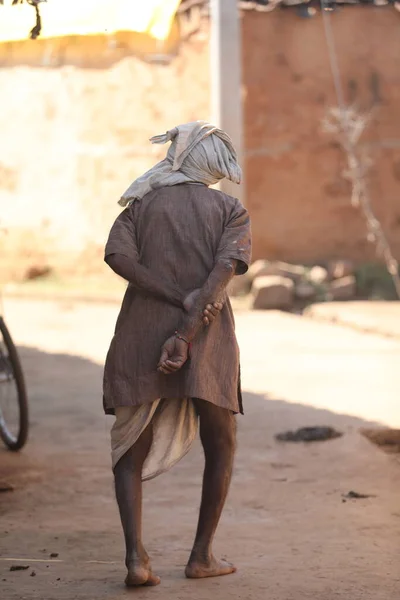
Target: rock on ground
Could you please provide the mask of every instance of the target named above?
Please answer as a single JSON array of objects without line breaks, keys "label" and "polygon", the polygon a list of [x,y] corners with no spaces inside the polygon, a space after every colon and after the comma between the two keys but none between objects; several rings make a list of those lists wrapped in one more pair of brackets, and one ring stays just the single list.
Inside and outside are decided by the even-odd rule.
[{"label": "rock on ground", "polygon": [[349,300],[354,298],[356,294],[357,290],[356,280],[353,274],[330,282],[327,288],[327,300],[330,301]]},{"label": "rock on ground", "polygon": [[328,274],[327,270],[320,266],[313,266],[307,274],[307,279],[311,282],[315,284],[320,285],[324,283],[328,280]]},{"label": "rock on ground", "polygon": [[260,310],[276,309],[283,310],[287,310],[292,309],[294,297],[294,284],[292,280],[288,278],[279,276],[270,276],[257,277],[253,283],[252,289],[253,301],[253,309]]},{"label": "rock on ground", "polygon": [[353,262],[348,260],[336,260],[328,262],[327,268],[328,276],[330,280],[343,278],[354,274],[354,270],[355,268]]}]

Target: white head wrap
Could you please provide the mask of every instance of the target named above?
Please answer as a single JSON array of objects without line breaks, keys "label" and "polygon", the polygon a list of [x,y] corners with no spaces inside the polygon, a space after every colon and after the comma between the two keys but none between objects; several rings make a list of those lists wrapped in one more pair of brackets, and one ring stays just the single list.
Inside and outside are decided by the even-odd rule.
[{"label": "white head wrap", "polygon": [[230,138],[225,132],[204,121],[198,121],[177,126],[163,135],[159,135],[150,139],[152,143],[163,144],[169,141],[173,141],[165,159],[134,181],[120,199],[119,204],[124,207],[141,198],[151,191],[166,186],[171,186],[187,182],[202,183],[208,186],[213,185],[224,178],[238,184],[240,183],[242,174],[241,169],[237,162],[237,155]]}]

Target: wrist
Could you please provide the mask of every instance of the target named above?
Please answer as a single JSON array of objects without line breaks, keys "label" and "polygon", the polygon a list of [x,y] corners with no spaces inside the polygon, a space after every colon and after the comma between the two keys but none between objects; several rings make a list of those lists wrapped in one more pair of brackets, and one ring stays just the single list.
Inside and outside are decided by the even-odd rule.
[{"label": "wrist", "polygon": [[177,329],[180,335],[182,335],[188,342],[192,342],[196,336],[198,330],[202,323],[201,314],[197,314],[193,315],[189,314],[185,315],[181,321],[180,325]]},{"label": "wrist", "polygon": [[185,342],[189,347],[191,343],[191,341],[188,336],[183,333],[182,333],[179,331],[175,331],[175,338],[176,338]]}]

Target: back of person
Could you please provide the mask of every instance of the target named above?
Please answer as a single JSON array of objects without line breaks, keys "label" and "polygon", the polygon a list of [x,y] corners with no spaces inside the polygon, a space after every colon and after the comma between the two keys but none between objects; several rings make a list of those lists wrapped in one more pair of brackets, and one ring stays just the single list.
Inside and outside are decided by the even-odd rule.
[{"label": "back of person", "polygon": [[230,217],[237,209],[240,204],[237,200],[218,191],[210,189],[203,185],[187,183],[171,187],[165,187],[149,193],[139,202],[133,203],[132,208],[136,231],[136,239],[140,263],[161,277],[178,285],[184,290],[190,291],[203,285],[213,268],[223,234]]},{"label": "back of person", "polygon": [[[186,294],[203,287],[217,262],[236,260],[236,274],[245,273],[250,260],[249,214],[237,199],[202,185],[185,183],[152,191],[123,211],[112,227],[106,249],[106,255],[115,252],[123,254],[133,262],[137,261],[157,278],[179,287]],[[237,387],[237,375],[239,371],[239,358],[232,310],[225,289],[217,300],[223,300],[226,304],[211,328],[200,331],[191,347],[191,359],[178,374],[171,378],[161,377],[156,368],[162,342],[178,330],[185,313],[183,308],[130,284],[127,289],[116,325],[115,334],[107,357],[104,381],[105,404],[112,408],[118,400],[124,405],[144,403],[145,399],[188,397],[209,398],[236,412],[241,410]],[[134,381],[135,393],[129,391]],[[211,351],[214,355],[211,363],[209,355]]]}]

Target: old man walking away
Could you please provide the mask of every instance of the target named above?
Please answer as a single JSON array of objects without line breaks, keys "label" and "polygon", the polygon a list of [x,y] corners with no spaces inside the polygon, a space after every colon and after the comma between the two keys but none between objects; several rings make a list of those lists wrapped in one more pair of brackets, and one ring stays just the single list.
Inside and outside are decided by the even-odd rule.
[{"label": "old man walking away", "polygon": [[196,434],[198,420],[205,457],[205,468],[198,526],[193,548],[186,569],[186,577],[199,578],[230,574],[236,570],[234,566],[213,556],[212,543],[229,488],[235,448],[235,413],[243,413],[240,386],[239,352],[234,330],[234,319],[225,288],[233,276],[245,273],[250,262],[251,242],[249,216],[239,201],[209,187],[224,178],[240,184],[241,172],[231,140],[225,132],[205,122],[200,121],[182,125],[152,139],[153,143],[172,142],[165,159],[131,184],[119,203],[126,208],[112,226],[105,252],[105,260],[112,269],[129,282],[105,364],[103,401],[105,412],[117,416],[111,432],[112,456],[116,493],[126,544],[127,586],[156,585],[161,581],[153,572],[142,541],[142,482],[166,471],[188,452]]}]

